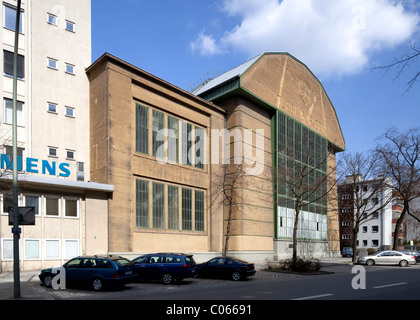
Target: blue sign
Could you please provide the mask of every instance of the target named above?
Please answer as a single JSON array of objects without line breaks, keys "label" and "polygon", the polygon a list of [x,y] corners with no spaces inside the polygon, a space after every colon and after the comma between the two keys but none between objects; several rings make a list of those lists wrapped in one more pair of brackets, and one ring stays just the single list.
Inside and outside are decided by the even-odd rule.
[{"label": "blue sign", "polygon": [[[28,173],[40,173],[46,175],[57,176],[57,172],[60,177],[70,177],[70,169],[69,171],[70,164],[66,163],[61,163],[57,164],[57,162],[53,161],[52,162],[45,160],[41,160],[33,158],[26,158],[26,162],[25,171]],[[1,154],[1,169],[6,169],[13,170],[13,164],[9,158],[7,154]],[[23,171],[23,164],[22,157],[18,157],[18,171]]]}]

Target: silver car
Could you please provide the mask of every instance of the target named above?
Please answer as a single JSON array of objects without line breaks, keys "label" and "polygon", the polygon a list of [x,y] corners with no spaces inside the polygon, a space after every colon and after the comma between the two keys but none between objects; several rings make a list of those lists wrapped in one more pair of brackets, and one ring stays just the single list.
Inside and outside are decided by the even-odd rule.
[{"label": "silver car", "polygon": [[358,263],[363,264],[370,266],[377,264],[390,265],[399,265],[404,267],[410,264],[416,264],[415,256],[405,254],[401,252],[391,250],[389,251],[381,251],[374,254],[358,258]]}]

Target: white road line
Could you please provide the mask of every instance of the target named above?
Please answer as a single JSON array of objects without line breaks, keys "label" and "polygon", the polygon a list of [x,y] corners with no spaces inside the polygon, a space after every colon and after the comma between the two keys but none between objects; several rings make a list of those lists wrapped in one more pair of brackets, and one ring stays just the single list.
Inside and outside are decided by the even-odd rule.
[{"label": "white road line", "polygon": [[333,296],[333,294],[323,294],[325,295],[320,295],[305,297],[294,299],[291,300],[307,300],[321,298],[331,296]]},{"label": "white road line", "polygon": [[407,284],[407,282],[401,282],[403,283],[398,283],[386,285],[378,286],[372,288],[376,289],[380,289],[383,288],[396,286],[403,285]]}]

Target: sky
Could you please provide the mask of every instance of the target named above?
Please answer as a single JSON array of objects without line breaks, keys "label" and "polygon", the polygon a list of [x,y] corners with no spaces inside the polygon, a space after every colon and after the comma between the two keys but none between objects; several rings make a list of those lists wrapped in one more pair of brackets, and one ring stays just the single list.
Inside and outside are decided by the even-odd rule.
[{"label": "sky", "polygon": [[346,143],[346,150],[352,152],[367,152],[375,147],[379,137],[393,126],[403,132],[411,128],[420,127],[420,80],[410,90],[407,83],[420,69],[420,64],[415,61],[397,78],[397,68],[384,72],[374,68],[390,64],[397,58],[410,53],[410,46],[420,42],[420,1],[414,0],[223,0],[92,0],[92,61],[98,59],[103,53],[108,52],[148,72],[185,90],[190,91],[204,80],[221,74],[264,52],[287,52],[304,63],[321,82],[336,111]]}]

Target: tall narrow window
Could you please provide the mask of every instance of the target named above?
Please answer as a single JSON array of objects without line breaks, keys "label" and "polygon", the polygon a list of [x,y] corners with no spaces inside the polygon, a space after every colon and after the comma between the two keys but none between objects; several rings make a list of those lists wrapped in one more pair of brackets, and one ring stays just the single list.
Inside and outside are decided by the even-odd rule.
[{"label": "tall narrow window", "polygon": [[194,147],[195,151],[195,167],[197,168],[204,169],[204,154],[205,156],[204,149],[204,132],[203,128],[195,127],[195,143]]},{"label": "tall narrow window", "polygon": [[168,188],[168,229],[173,230],[178,230],[179,228],[179,189],[178,187],[169,185]]},{"label": "tall narrow window", "polygon": [[[12,124],[13,122],[13,100],[4,98],[4,103],[5,110],[4,117],[4,123],[8,124]],[[20,126],[24,126],[23,106],[23,102],[17,101],[17,125]]]},{"label": "tall narrow window", "polygon": [[152,188],[153,186],[153,215],[152,219],[153,223],[153,228],[158,229],[163,229],[165,226],[165,219],[164,221],[165,215],[165,199],[164,184],[158,183],[153,183]]},{"label": "tall narrow window", "polygon": [[164,158],[164,148],[162,147],[164,144],[164,135],[162,130],[164,129],[164,114],[158,111],[154,110],[152,110],[152,155],[158,158]]},{"label": "tall narrow window", "polygon": [[178,163],[179,161],[179,120],[175,118],[168,116],[168,161],[171,163]]},{"label": "tall narrow window", "polygon": [[49,216],[59,216],[59,200],[58,198],[50,197],[52,198],[47,197],[46,200],[46,215]]},{"label": "tall narrow window", "polygon": [[[15,7],[4,4],[4,26],[5,28],[10,30],[15,31],[16,25],[16,12],[17,8]],[[23,11],[21,11],[20,16],[20,18],[19,33],[23,33]]]},{"label": "tall narrow window", "polygon": [[205,216],[204,197],[204,193],[205,192],[196,190],[195,193],[195,231],[204,231],[205,229]]},{"label": "tall narrow window", "polygon": [[[9,77],[13,77],[14,73],[14,53],[9,51],[4,50],[4,75]],[[23,55],[18,55],[17,78],[20,80],[24,79],[25,75],[25,70],[24,65],[25,65],[24,61],[25,59]]]},{"label": "tall narrow window", "polygon": [[136,228],[149,228],[149,182],[142,180],[137,180],[136,183]]},{"label": "tall narrow window", "polygon": [[39,215],[39,197],[37,196],[25,196],[25,206],[28,207],[34,207],[35,209],[35,215]]},{"label": "tall narrow window", "polygon": [[136,152],[147,154],[149,153],[149,108],[137,104],[136,107]]},{"label": "tall narrow window", "polygon": [[191,160],[192,144],[191,137],[192,125],[188,123],[182,121],[182,164],[186,164],[190,166],[192,165]]},{"label": "tall narrow window", "polygon": [[192,230],[192,190],[190,189],[183,188],[182,191],[182,230]]}]

